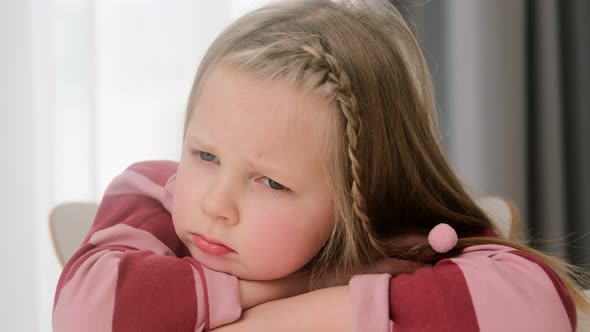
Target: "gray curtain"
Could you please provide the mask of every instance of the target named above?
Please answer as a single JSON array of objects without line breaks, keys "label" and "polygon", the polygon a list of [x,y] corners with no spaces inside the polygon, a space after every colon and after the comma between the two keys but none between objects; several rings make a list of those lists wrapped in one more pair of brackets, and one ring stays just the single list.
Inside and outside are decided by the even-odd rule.
[{"label": "gray curtain", "polygon": [[511,199],[519,206],[524,222],[523,240],[542,250],[567,259],[590,270],[590,0],[496,0],[392,0],[410,22],[418,37],[432,72],[445,145],[453,167],[474,196],[501,195]]},{"label": "gray curtain", "polygon": [[[529,166],[529,205],[531,213],[530,226],[546,237],[550,237],[553,231],[563,232],[565,254],[572,262],[585,267],[590,272],[590,88],[590,2],[585,0],[545,1],[528,0],[527,5],[528,87],[529,154],[531,162]],[[554,246],[553,244],[533,240],[533,244],[543,248]],[[558,220],[559,227],[554,226]]]}]

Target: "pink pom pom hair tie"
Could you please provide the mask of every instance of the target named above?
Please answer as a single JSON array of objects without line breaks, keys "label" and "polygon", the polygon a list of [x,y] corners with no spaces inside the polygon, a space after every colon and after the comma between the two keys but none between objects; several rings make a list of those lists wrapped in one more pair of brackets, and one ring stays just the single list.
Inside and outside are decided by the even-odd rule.
[{"label": "pink pom pom hair tie", "polygon": [[449,251],[455,247],[458,241],[458,237],[456,231],[449,225],[445,223],[440,223],[431,230],[428,236],[428,241],[433,250],[439,253],[445,253]]}]

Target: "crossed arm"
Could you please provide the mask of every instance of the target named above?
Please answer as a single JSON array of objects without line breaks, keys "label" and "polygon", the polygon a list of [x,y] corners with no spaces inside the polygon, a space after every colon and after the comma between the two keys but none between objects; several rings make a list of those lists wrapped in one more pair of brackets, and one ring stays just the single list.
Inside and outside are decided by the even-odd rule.
[{"label": "crossed arm", "polygon": [[348,286],[337,286],[323,289],[284,299],[263,303],[244,312],[239,320],[231,324],[220,327],[210,331],[219,332],[226,332],[272,331],[352,331],[352,308],[350,294]]},{"label": "crossed arm", "polygon": [[[239,320],[230,324],[211,330],[216,332],[253,331],[353,331],[353,302],[350,290],[349,281],[351,276],[345,276],[328,280],[328,284],[335,286],[309,292],[305,291],[308,281],[306,275],[299,275],[271,281],[254,281],[240,280],[240,295],[242,306],[244,310]],[[413,262],[395,259],[385,259],[363,269],[359,274],[381,274],[385,273],[395,275],[412,273],[418,268],[424,266]]]}]

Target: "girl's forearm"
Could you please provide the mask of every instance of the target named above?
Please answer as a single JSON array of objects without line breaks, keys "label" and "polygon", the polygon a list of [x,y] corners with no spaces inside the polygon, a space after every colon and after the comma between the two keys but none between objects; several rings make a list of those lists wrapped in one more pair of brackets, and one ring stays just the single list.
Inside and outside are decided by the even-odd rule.
[{"label": "girl's forearm", "polygon": [[240,298],[242,309],[247,310],[258,305],[275,300],[286,298],[302,294],[308,291],[307,289],[308,279],[305,274],[299,274],[280,279],[268,281],[261,281],[239,280]]},{"label": "girl's forearm", "polygon": [[216,332],[231,332],[238,331],[242,332],[255,331],[306,331],[310,332],[317,331],[327,332],[332,331],[352,331],[352,311],[351,300],[348,286],[338,286],[319,290],[293,297],[265,303],[244,312],[239,320],[234,323],[212,330]]}]

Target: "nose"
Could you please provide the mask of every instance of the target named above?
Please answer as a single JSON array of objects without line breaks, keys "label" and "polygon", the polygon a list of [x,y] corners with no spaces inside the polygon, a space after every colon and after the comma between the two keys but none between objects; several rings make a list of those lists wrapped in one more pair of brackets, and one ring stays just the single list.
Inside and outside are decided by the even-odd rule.
[{"label": "nose", "polygon": [[231,225],[238,224],[239,216],[233,195],[236,192],[231,188],[233,187],[228,179],[213,179],[209,184],[208,190],[205,191],[202,197],[200,205],[201,205],[201,209],[205,215],[209,217],[211,220],[224,222]]}]

